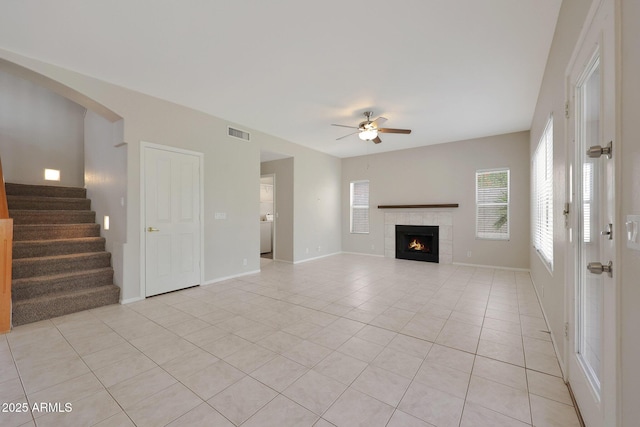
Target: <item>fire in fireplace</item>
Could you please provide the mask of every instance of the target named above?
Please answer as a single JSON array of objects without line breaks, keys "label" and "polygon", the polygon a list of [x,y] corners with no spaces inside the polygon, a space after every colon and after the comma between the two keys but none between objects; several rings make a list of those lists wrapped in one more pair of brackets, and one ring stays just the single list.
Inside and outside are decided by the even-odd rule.
[{"label": "fire in fireplace", "polygon": [[420,226],[396,225],[396,258],[414,260],[439,263],[438,251],[439,243],[439,226]]}]

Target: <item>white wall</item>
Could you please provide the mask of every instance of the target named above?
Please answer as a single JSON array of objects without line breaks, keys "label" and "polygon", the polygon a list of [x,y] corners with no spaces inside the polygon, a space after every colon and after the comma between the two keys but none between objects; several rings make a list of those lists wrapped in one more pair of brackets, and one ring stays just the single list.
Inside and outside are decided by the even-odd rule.
[{"label": "white wall", "polygon": [[[528,132],[515,133],[365,156],[342,159],[342,226],[344,231],[342,244],[344,251],[384,255],[384,210],[377,209],[377,205],[459,203],[459,208],[453,209],[453,262],[527,269],[529,265],[528,255],[529,241],[529,187]],[[475,235],[475,174],[478,169],[510,168],[511,184],[510,218],[511,224],[511,237],[509,241],[476,240]],[[352,180],[370,180],[370,234],[349,234],[349,184]],[[471,257],[467,257],[467,251],[471,251]]]},{"label": "white wall", "polygon": [[549,116],[553,113],[554,119],[553,189],[554,217],[554,264],[553,272],[549,272],[534,249],[530,248],[531,277],[535,285],[557,346],[561,362],[565,364],[565,344],[564,333],[565,311],[565,255],[567,240],[564,224],[563,207],[567,199],[565,188],[566,184],[566,161],[565,150],[566,121],[564,115],[566,89],[565,84],[565,73],[583,24],[590,7],[590,1],[576,0],[565,0],[562,5],[541,88],[532,124],[530,147],[530,157],[532,158]]},{"label": "white wall", "polygon": [[[49,185],[56,185],[84,187],[83,153],[83,115],[86,110],[79,105],[61,96],[33,83],[0,70],[0,154],[3,159],[3,169],[6,181],[15,183]],[[61,178],[60,182],[44,181],[44,168],[57,169],[61,171]]]},{"label": "white wall", "polygon": [[[114,269],[114,283],[122,288],[123,278],[123,247],[127,239],[126,208],[125,204],[127,193],[127,152],[126,145],[122,145],[122,121],[112,123],[101,116],[91,111],[87,111],[84,122],[85,146],[84,152],[85,184],[87,191],[87,195],[91,200],[92,210],[96,212],[96,220],[101,226],[101,235],[106,238],[106,250],[112,254],[112,265]],[[103,220],[105,215],[109,215],[110,225],[109,230],[105,230]]]},{"label": "white wall", "polygon": [[308,150],[297,154],[294,163],[294,262],[298,262],[341,252],[341,199],[340,195],[341,165],[340,159]]},{"label": "white wall", "polygon": [[[227,126],[236,124],[184,107],[9,52],[0,49],[0,59],[41,74],[93,100],[124,119],[124,140],[127,144],[127,237],[123,249],[123,301],[141,297],[140,279],[141,275],[140,245],[142,234],[140,222],[140,140],[204,153],[204,231],[205,283],[259,270],[259,203],[260,149],[285,154],[295,158],[294,183],[294,262],[340,250],[340,202],[339,198],[340,160],[279,138],[249,129],[252,136],[251,143],[227,136]],[[227,220],[214,220],[214,212],[226,212]],[[321,246],[321,251],[307,254],[304,248]],[[301,206],[310,196],[317,202],[309,207]]]},{"label": "white wall", "polygon": [[[622,165],[620,190],[619,194],[621,217],[618,237],[623,241],[623,225],[626,215],[633,214],[640,215],[640,119],[640,63],[640,3],[636,0],[621,0],[621,83],[621,118],[620,141]],[[621,329],[620,333],[621,369],[620,375],[622,396],[622,426],[636,426],[640,417],[640,405],[638,404],[640,393],[640,335],[637,330],[640,323],[640,251],[630,250],[622,243],[619,270],[621,281],[620,300],[621,304]]]}]

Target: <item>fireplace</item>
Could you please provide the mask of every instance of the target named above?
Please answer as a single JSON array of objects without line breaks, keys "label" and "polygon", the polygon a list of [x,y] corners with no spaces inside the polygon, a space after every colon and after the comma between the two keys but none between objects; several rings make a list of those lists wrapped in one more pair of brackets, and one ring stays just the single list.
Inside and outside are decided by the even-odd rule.
[{"label": "fireplace", "polygon": [[439,226],[395,225],[396,252],[396,258],[439,263]]}]

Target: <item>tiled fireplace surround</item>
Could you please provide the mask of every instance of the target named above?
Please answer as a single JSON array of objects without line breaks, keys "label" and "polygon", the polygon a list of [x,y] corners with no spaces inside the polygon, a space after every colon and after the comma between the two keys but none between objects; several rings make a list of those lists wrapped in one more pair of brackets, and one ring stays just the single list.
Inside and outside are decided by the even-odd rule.
[{"label": "tiled fireplace surround", "polygon": [[388,210],[384,214],[384,220],[385,234],[384,251],[385,257],[395,258],[395,225],[424,225],[439,226],[439,263],[444,264],[451,264],[453,257],[453,214],[451,209],[408,209],[406,210],[389,212]]}]

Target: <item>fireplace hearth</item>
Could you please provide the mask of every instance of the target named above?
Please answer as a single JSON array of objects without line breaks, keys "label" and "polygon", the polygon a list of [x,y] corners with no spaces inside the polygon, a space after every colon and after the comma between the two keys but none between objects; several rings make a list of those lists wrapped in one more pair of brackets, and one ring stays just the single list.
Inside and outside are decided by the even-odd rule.
[{"label": "fireplace hearth", "polygon": [[439,263],[439,226],[410,225],[395,225],[396,249],[396,258],[429,262]]}]

